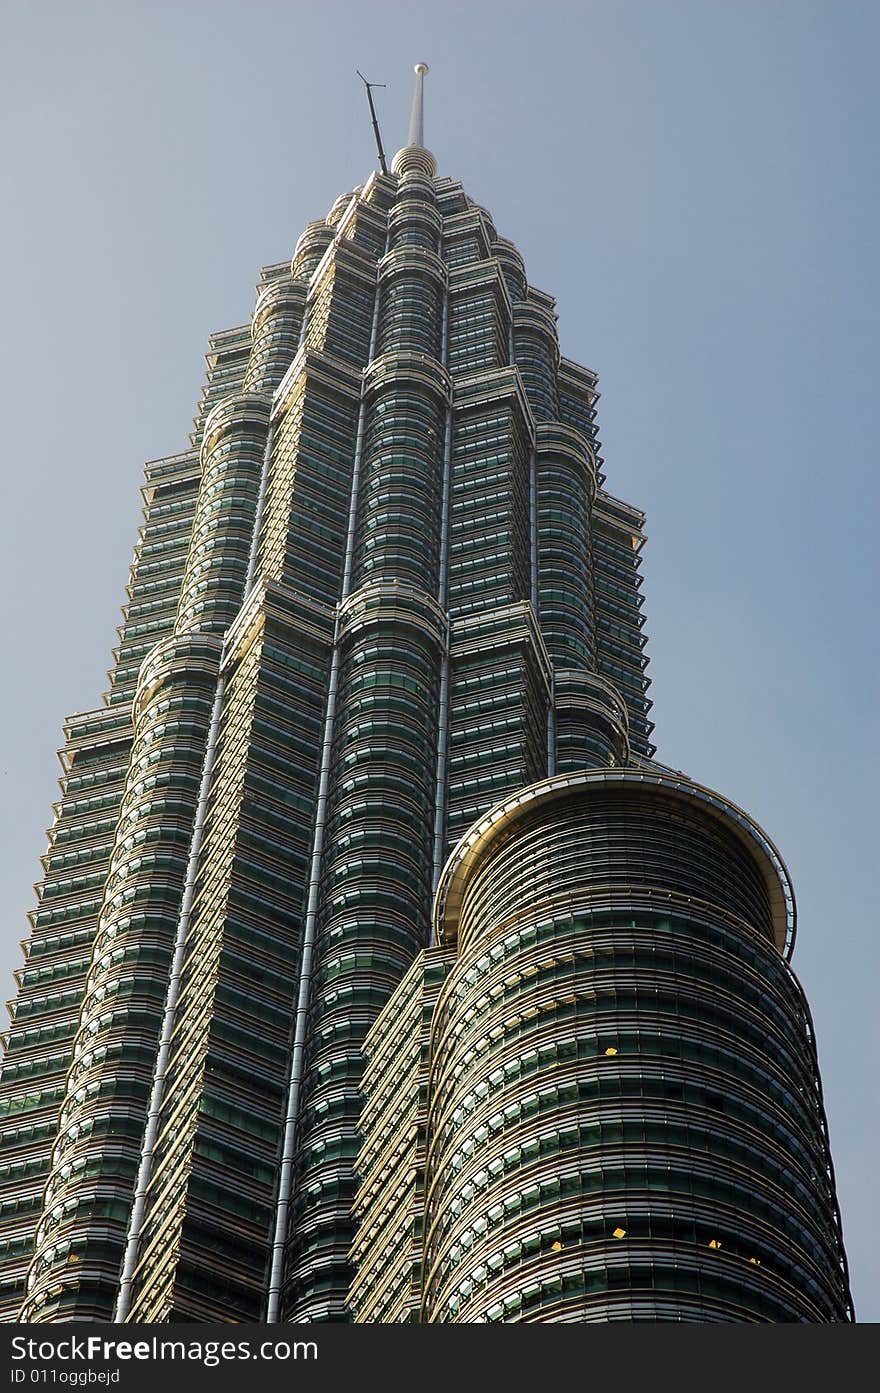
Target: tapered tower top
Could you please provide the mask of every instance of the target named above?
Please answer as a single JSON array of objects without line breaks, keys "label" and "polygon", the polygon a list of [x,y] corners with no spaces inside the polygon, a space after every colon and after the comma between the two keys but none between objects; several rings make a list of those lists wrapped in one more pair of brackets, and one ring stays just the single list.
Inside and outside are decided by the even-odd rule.
[{"label": "tapered tower top", "polygon": [[416,75],[407,144],[394,157],[391,168],[393,173],[403,174],[409,171],[417,171],[433,177],[437,168],[435,157],[424,145],[424,118],[423,89],[424,77],[429,70],[427,64],[420,62],[415,64],[414,70]]}]

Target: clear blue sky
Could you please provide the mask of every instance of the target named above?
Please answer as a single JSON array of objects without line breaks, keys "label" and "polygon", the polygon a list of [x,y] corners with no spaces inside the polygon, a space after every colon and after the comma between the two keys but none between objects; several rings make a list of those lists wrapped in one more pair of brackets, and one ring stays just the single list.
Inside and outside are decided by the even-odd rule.
[{"label": "clear blue sky", "polygon": [[64,714],[99,704],[135,535],[143,460],[184,448],[201,382],[207,332],[248,321],[259,264],[288,258],[301,228],[374,168],[372,135],[356,67],[389,87],[376,98],[389,155],[405,140],[413,61],[427,60],[426,136],[443,172],[459,178],[523,252],[532,284],[558,295],[562,351],[598,370],[609,489],[647,510],[646,592],[659,756],[745,805],[777,842],[793,873],[801,917],[795,964],[813,1008],[858,1316],[880,1320],[877,1166],[878,1064],[876,473],[879,6],[850,0],[585,0],[581,3],[320,3],[7,0],[0,65],[4,215],[0,224],[3,438],[0,556],[4,680],[0,686],[2,977],[9,994],[59,771],[54,756]]}]

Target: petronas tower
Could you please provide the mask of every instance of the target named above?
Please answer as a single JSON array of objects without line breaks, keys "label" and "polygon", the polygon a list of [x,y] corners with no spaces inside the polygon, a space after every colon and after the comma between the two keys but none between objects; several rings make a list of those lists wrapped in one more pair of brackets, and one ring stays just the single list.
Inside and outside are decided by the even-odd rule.
[{"label": "petronas tower", "polygon": [[63,778],[8,1032],[0,1092],[0,1308],[6,1321],[269,1322],[693,1321],[830,1322],[853,1319],[810,1014],[791,967],[795,902],[784,862],[759,825],[728,800],[653,759],[640,573],[644,515],[607,489],[596,426],[597,376],[559,354],[553,297],[529,285],[521,255],[423,145],[421,64],[408,143],[392,161],[305,229],[290,260],[263,268],[252,323],[211,336],[207,378],[188,449],[147,465],[144,504],[108,694],[64,725]]}]

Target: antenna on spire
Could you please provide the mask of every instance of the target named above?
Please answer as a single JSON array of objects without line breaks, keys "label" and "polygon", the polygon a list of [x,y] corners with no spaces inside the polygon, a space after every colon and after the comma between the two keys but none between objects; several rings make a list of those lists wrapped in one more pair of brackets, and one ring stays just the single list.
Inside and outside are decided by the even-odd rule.
[{"label": "antenna on spire", "polygon": [[372,87],[383,87],[387,84],[369,83],[360,71],[355,70],[365,85],[371,116],[373,129],[378,152],[381,174],[388,174],[385,155],[382,143],[380,131],[372,96]]},{"label": "antenna on spire", "polygon": [[409,147],[424,147],[423,90],[423,82],[424,76],[429,71],[427,63],[419,62],[415,66],[416,81],[415,85],[407,145]]}]

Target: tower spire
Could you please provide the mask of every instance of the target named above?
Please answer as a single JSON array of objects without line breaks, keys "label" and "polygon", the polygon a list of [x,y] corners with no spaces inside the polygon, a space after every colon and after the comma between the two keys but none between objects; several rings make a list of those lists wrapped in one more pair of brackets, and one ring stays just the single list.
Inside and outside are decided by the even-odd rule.
[{"label": "tower spire", "polygon": [[427,63],[419,62],[414,67],[416,77],[407,142],[405,146],[395,156],[391,167],[393,173],[400,175],[409,172],[419,172],[432,178],[436,173],[436,161],[432,153],[424,147],[424,115],[423,88],[424,76],[429,71]]},{"label": "tower spire", "polygon": [[414,69],[416,76],[407,144],[408,147],[424,148],[423,80],[429,70],[428,65],[422,62],[418,62]]}]

